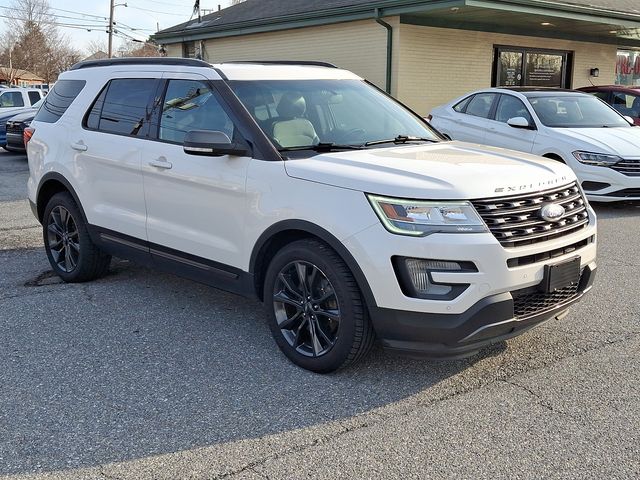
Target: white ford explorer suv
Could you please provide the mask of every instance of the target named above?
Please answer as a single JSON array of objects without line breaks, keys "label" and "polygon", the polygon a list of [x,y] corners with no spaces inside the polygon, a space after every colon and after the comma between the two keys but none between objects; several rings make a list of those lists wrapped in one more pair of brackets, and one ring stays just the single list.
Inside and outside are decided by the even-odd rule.
[{"label": "white ford explorer suv", "polygon": [[545,320],[559,318],[592,287],[596,265],[596,218],[570,168],[558,162],[515,152],[445,140],[421,118],[355,74],[325,64],[280,62],[208,64],[194,59],[109,59],[78,64],[61,76],[26,133],[30,172],[28,189],[33,211],[42,225],[46,252],[54,271],[67,282],[83,282],[106,274],[112,254],[263,301],[275,340],[286,356],[298,365],[317,372],[329,372],[356,361],[368,351],[376,338],[388,349],[439,357],[468,356],[486,345],[510,338]]}]

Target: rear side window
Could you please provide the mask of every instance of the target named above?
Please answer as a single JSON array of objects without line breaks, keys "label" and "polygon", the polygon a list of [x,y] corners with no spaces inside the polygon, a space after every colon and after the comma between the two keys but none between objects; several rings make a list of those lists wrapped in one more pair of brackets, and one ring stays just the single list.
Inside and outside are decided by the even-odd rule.
[{"label": "rear side window", "polygon": [[85,126],[90,129],[98,130],[103,132],[131,136],[145,136],[148,130],[148,124],[151,113],[149,106],[157,87],[157,80],[149,79],[115,79],[110,82],[96,99],[85,120]]},{"label": "rear side window", "polygon": [[33,120],[48,123],[54,123],[59,120],[69,107],[87,83],[83,80],[59,80],[47,96],[45,101]]},{"label": "rear side window", "polygon": [[21,92],[5,92],[0,95],[0,108],[24,107],[23,97]]},{"label": "rear side window", "polygon": [[33,105],[40,100],[41,96],[40,97],[40,92],[36,91],[29,91],[28,94],[31,106],[32,105]]}]

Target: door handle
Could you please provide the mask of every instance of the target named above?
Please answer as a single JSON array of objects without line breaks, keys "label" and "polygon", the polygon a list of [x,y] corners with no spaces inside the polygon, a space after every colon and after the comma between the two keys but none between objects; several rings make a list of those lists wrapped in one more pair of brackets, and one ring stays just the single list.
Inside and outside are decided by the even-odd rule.
[{"label": "door handle", "polygon": [[86,145],[81,141],[74,143],[71,144],[71,148],[77,151],[84,152],[82,151],[87,151],[88,149],[87,145]]},{"label": "door handle", "polygon": [[153,160],[147,163],[151,166],[161,169],[171,169],[172,167],[172,163],[167,161],[166,160],[166,159],[162,160],[158,159],[159,160]]}]

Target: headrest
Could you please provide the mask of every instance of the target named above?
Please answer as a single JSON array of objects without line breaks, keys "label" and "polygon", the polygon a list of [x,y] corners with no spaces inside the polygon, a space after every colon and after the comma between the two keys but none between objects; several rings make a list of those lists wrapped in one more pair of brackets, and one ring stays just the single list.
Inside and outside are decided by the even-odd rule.
[{"label": "headrest", "polygon": [[277,107],[277,112],[280,117],[291,118],[302,117],[306,110],[306,102],[304,98],[300,93],[292,92],[288,92],[283,94]]}]

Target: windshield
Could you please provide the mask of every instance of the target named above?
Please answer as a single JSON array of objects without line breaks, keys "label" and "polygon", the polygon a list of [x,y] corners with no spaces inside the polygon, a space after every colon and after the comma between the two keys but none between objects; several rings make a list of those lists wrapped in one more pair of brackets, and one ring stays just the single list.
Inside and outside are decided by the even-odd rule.
[{"label": "windshield", "polygon": [[326,144],[358,147],[370,142],[389,140],[391,144],[400,137],[407,137],[411,140],[424,139],[428,141],[440,140],[436,133],[418,118],[399,104],[365,82],[357,80],[264,80],[260,81],[238,81],[230,82],[234,91],[268,137],[282,150],[310,147]]},{"label": "windshield", "polygon": [[564,128],[590,128],[613,127],[630,127],[629,123],[611,108],[595,97],[584,95],[560,95],[552,96],[529,97],[529,101],[540,120],[546,126]]}]

